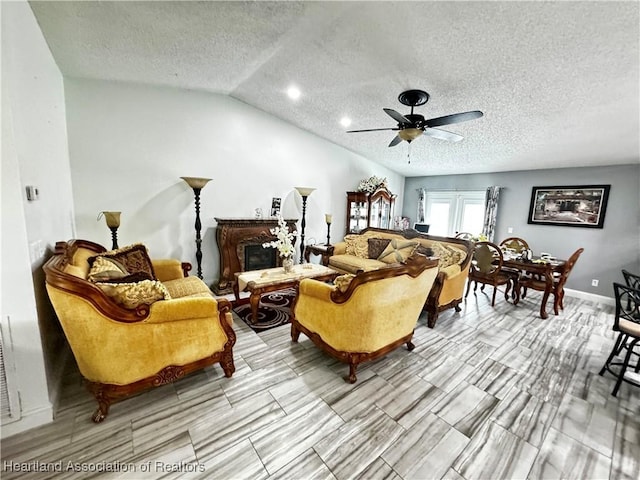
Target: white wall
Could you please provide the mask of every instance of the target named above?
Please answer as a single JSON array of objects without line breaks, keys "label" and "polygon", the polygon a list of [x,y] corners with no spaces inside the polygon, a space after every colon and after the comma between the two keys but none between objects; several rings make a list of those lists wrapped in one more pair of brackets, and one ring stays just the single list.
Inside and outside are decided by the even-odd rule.
[{"label": "white wall", "polygon": [[[2,248],[1,318],[3,331],[10,331],[15,351],[17,380],[22,406],[22,420],[2,426],[4,437],[51,420],[68,348],[47,297],[41,268],[57,241],[76,237],[91,239],[110,247],[110,233],[103,221],[95,222],[101,210],[122,210],[121,244],[143,241],[149,246],[153,257],[176,257],[195,263],[193,193],[179,176],[206,176],[214,179],[202,192],[204,279],[211,283],[219,274],[213,217],[252,216],[257,206],[268,214],[273,196],[282,197],[284,216],[300,217],[300,199],[293,186],[313,186],[317,189],[308,200],[306,240],[325,240],[324,212],[334,213],[333,239],[340,239],[344,233],[346,191],[354,189],[359,180],[374,175],[387,177],[392,190],[402,199],[404,178],[365,159],[226,96],[124,84],[72,79],[63,81],[27,2],[0,2],[2,29]],[[40,200],[28,202],[25,191],[27,184],[39,188]]]},{"label": "white wall", "polygon": [[258,206],[268,216],[272,197],[282,197],[282,213],[289,218],[301,218],[301,201],[294,186],[309,186],[318,189],[308,198],[305,239],[324,243],[326,236],[325,213],[333,213],[332,239],[342,239],[345,229],[346,191],[355,189],[359,181],[372,175],[388,177],[390,189],[399,196],[398,215],[402,207],[404,177],[329,142],[225,95],[121,83],[65,78],[69,141],[78,237],[94,240],[110,248],[110,233],[103,219],[96,222],[98,213],[105,210],[123,211],[118,236],[120,246],[135,242],[144,242],[154,257],[172,257],[195,263],[194,192],[178,177],[185,176],[209,177],[213,179],[201,192],[201,215],[203,227],[203,277],[209,284],[218,278],[219,259],[215,238],[215,217],[251,217]]},{"label": "white wall", "polygon": [[[11,330],[22,409],[22,421],[3,426],[3,436],[51,420],[52,416],[51,400],[55,401],[61,374],[59,367],[64,345],[60,327],[51,310],[46,294],[41,266],[57,240],[71,237],[73,230],[73,213],[66,131],[64,93],[62,77],[44,40],[30,8],[26,2],[1,2],[2,28],[2,283],[1,291],[3,331]],[[27,202],[25,185],[38,186],[41,200]],[[30,245],[39,244],[41,248],[30,256]]]}]

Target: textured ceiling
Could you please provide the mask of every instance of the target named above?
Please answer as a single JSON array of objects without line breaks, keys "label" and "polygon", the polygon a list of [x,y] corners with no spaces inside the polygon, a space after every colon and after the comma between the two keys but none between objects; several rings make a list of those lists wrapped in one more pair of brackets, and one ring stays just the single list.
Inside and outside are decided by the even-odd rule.
[{"label": "textured ceiling", "polygon": [[[184,2],[29,2],[64,76],[127,81],[225,93],[408,176],[623,164],[640,162],[639,2]],[[409,164],[407,142],[388,149],[395,132],[346,133],[339,121],[345,115],[352,119],[351,129],[395,127],[395,121],[383,112],[383,106],[407,114],[409,109],[397,101],[398,94],[407,89],[424,89],[432,95],[429,102],[415,111],[429,118],[471,110],[484,111],[482,119],[443,127],[466,138],[457,144],[423,136],[412,142]],[[303,95],[293,102],[285,94],[290,84],[297,84]]]}]

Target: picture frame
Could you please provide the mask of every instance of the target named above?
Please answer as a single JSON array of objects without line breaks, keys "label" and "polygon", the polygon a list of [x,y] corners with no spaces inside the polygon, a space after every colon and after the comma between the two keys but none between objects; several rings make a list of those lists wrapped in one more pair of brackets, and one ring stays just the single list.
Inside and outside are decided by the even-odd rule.
[{"label": "picture frame", "polygon": [[564,226],[590,228],[603,228],[610,189],[610,185],[577,185],[573,186],[533,186],[532,190],[528,220],[529,224]]},{"label": "picture frame", "polygon": [[281,198],[277,197],[273,197],[272,200],[270,217],[276,217],[280,213],[281,205]]}]

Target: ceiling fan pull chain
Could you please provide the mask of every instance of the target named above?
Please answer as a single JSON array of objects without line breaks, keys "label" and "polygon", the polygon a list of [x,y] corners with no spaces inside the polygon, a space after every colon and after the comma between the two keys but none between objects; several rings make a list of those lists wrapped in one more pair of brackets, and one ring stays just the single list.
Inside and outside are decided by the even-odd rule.
[{"label": "ceiling fan pull chain", "polygon": [[408,164],[412,163],[411,162],[410,153],[411,155],[411,142],[408,142],[408,151],[407,156],[408,160]]}]

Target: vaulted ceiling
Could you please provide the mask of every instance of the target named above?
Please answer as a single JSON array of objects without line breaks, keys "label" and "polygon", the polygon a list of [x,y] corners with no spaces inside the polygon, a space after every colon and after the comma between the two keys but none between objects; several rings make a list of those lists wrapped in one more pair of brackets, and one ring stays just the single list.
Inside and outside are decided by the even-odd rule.
[{"label": "vaulted ceiling", "polygon": [[[128,2],[81,2],[33,1],[29,2],[62,73],[72,77],[126,81],[227,94],[407,176],[622,164],[640,162],[639,34],[640,16],[638,2],[482,2],[440,1],[410,2]],[[382,110],[385,106],[406,115],[410,109],[399,103],[398,94],[407,89],[424,89],[432,96],[427,104],[415,110],[427,118],[472,110],[485,112],[482,118],[441,128],[465,136],[459,143],[423,136],[409,143],[388,147],[396,132],[344,133],[349,129],[396,127],[396,122]],[[286,95],[291,84],[301,90],[300,98],[294,101]],[[339,122],[345,115],[353,121],[347,129]]]}]

